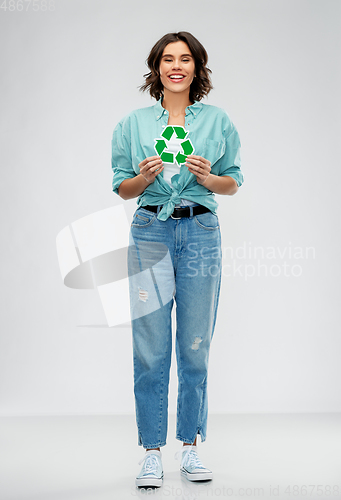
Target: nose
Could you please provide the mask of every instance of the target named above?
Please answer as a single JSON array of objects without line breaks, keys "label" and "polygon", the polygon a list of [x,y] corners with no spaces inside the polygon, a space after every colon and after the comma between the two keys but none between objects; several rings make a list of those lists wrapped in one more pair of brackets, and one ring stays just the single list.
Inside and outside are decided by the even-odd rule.
[{"label": "nose", "polygon": [[176,60],[174,60],[173,67],[173,69],[180,69],[180,61]]}]

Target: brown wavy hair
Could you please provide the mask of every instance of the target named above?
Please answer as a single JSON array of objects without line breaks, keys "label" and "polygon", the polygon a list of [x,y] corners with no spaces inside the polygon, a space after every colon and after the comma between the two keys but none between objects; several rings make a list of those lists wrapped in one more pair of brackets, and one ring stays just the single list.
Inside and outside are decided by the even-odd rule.
[{"label": "brown wavy hair", "polygon": [[163,94],[163,86],[160,77],[159,68],[162,55],[165,48],[169,43],[180,41],[186,42],[195,60],[195,76],[191,84],[190,89],[189,98],[192,102],[199,101],[210,92],[213,88],[209,73],[213,72],[207,67],[208,55],[202,44],[189,32],[182,31],[177,33],[168,33],[155,43],[149,54],[148,58],[146,62],[151,72],[144,75],[145,83],[138,88],[142,92],[148,90],[151,96],[158,100]]}]

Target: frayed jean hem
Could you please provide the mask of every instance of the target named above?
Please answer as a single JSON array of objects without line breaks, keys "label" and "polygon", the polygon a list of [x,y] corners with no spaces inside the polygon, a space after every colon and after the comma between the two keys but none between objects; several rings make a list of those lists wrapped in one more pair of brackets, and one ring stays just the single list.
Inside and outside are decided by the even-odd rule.
[{"label": "frayed jean hem", "polygon": [[166,441],[160,443],[152,444],[143,444],[138,441],[138,445],[141,446],[146,449],[148,448],[153,449],[164,446],[166,445]]},{"label": "frayed jean hem", "polygon": [[197,433],[194,439],[192,440],[183,437],[178,434],[176,435],[176,439],[186,443],[194,444],[193,443],[195,440],[197,435],[200,435],[201,441],[202,442],[204,442],[206,439],[206,435],[204,435],[201,429],[198,429]]}]

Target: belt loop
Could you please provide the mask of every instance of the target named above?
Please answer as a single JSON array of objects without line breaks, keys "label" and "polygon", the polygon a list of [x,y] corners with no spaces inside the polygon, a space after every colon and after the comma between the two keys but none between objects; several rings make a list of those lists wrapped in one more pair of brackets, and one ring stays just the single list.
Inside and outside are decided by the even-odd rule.
[{"label": "belt loop", "polygon": [[190,217],[193,217],[193,206],[188,207],[190,208]]}]

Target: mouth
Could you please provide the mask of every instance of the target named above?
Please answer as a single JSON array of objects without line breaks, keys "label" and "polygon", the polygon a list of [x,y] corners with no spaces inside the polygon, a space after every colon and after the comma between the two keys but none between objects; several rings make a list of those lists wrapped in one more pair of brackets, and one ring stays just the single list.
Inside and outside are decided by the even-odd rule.
[{"label": "mouth", "polygon": [[175,74],[167,77],[168,79],[174,83],[178,83],[183,81],[185,77],[184,75],[180,74]]}]

